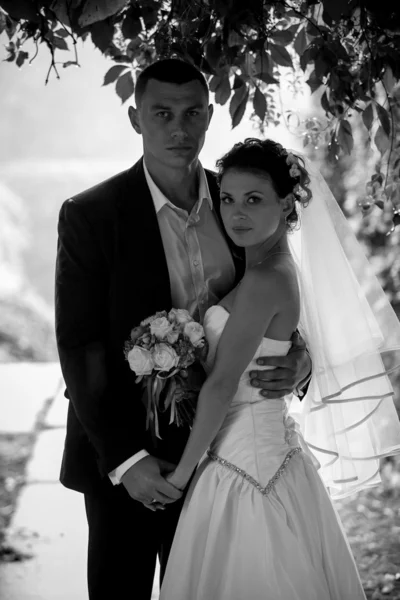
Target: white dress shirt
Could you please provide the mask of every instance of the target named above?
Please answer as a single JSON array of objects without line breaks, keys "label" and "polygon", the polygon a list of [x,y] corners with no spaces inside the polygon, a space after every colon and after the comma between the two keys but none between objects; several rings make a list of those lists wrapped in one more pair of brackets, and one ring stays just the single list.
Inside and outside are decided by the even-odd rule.
[{"label": "white dress shirt", "polygon": [[[199,197],[190,213],[176,206],[169,201],[153,181],[144,162],[144,170],[147,183],[154,203],[168,267],[171,289],[172,307],[187,309],[196,320],[202,322],[206,311],[211,306],[218,303],[233,287],[235,279],[235,267],[229,248],[214,210],[204,169],[199,163]],[[123,474],[137,462],[149,454],[144,448],[108,474],[114,485],[120,483]]]}]

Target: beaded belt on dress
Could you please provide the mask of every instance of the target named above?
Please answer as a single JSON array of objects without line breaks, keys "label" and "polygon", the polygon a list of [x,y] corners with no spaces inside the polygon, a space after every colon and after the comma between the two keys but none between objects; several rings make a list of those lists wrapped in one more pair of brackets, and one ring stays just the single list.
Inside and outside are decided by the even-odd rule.
[{"label": "beaded belt on dress", "polygon": [[208,457],[212,460],[216,461],[225,467],[235,472],[255,487],[262,495],[266,496],[270,493],[280,477],[282,475],[291,459],[295,455],[303,450],[299,447],[295,447],[290,450],[285,457],[281,465],[273,476],[268,482],[266,486],[264,487],[246,472],[235,465],[213,453],[210,451],[207,452]]}]

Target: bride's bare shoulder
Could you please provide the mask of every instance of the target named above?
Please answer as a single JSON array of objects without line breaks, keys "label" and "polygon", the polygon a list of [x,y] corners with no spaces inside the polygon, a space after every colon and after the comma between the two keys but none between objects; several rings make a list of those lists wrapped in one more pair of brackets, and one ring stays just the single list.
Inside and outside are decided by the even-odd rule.
[{"label": "bride's bare shoulder", "polygon": [[295,264],[293,258],[289,255],[275,255],[247,270],[244,279],[247,280],[249,286],[254,286],[266,291],[267,293],[271,293],[271,287],[277,290],[287,291],[287,290],[297,286],[297,277]]}]

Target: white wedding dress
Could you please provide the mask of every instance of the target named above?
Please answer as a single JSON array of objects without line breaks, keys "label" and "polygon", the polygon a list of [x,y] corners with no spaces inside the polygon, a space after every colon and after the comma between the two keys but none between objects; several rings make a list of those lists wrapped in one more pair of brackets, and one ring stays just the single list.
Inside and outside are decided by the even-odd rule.
[{"label": "white wedding dress", "polygon": [[[190,486],[178,525],[161,591],[160,600],[365,600],[357,569],[338,516],[315,466],[313,457],[297,431],[295,421],[289,416],[286,400],[260,400],[259,390],[250,387],[248,371],[255,366],[253,360],[240,379],[238,391],[233,399],[224,423],[199,467]],[[226,310],[218,305],[210,308],[205,315],[204,326],[210,349],[206,366],[211,369],[219,339],[229,316]],[[286,355],[291,343],[264,338],[254,358],[263,355]]]}]

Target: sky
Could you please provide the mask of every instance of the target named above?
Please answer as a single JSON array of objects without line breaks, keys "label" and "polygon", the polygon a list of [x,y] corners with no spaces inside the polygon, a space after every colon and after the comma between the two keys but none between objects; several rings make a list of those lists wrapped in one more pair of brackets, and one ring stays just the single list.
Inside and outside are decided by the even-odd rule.
[{"label": "sky", "polygon": [[[57,80],[53,71],[48,86],[44,85],[49,64],[49,53],[45,47],[40,47],[39,53],[32,65],[24,64],[19,70],[14,63],[0,62],[0,167],[15,163],[33,163],[47,161],[54,164],[59,161],[97,162],[118,163],[128,166],[141,155],[141,139],[132,129],[128,120],[127,111],[129,99],[123,106],[114,89],[114,84],[102,86],[104,74],[115,63],[103,57],[89,40],[78,46],[79,59],[82,67],[59,68],[61,79]],[[260,135],[246,117],[238,127],[232,130],[227,106],[216,105],[214,115],[201,158],[204,166],[212,168],[217,158],[225,152],[237,141],[249,135]],[[268,133],[269,137],[279,140],[283,145],[296,143],[284,127],[272,128]],[[3,33],[0,37],[0,61],[5,57],[4,45],[8,40]],[[71,60],[70,53],[58,50],[59,60]]]}]

